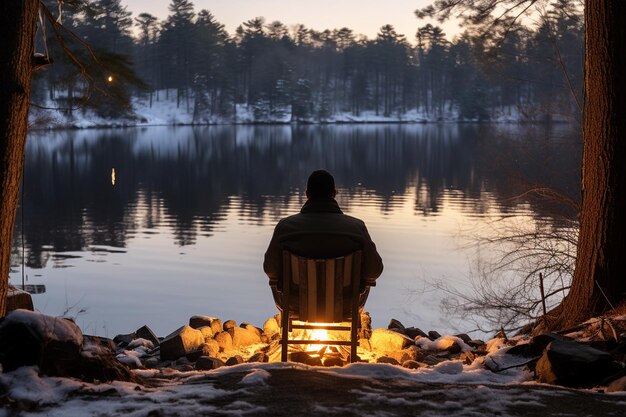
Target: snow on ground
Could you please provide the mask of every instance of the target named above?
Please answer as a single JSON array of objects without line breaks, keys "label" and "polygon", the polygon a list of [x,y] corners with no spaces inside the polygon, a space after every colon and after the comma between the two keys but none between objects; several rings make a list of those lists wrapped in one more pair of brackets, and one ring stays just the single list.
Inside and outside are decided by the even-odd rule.
[{"label": "snow on ground", "polygon": [[[0,376],[0,392],[6,390],[5,399],[10,397],[12,404],[22,404],[21,416],[114,416],[135,417],[220,415],[340,415],[381,416],[404,415],[447,416],[524,415],[567,415],[566,410],[551,404],[560,402],[577,405],[576,399],[597,410],[586,415],[620,416],[626,406],[626,395],[603,395],[580,391],[549,388],[529,383],[530,373],[518,369],[495,374],[477,366],[462,365],[458,362],[451,362],[428,369],[410,370],[387,364],[354,364],[341,368],[319,368],[293,363],[245,364],[208,371],[179,372],[171,370],[142,370],[135,373],[152,381],[152,387],[130,383],[88,384],[65,378],[39,377],[36,368],[26,367]],[[0,408],[0,417],[13,415],[8,408]]]}]

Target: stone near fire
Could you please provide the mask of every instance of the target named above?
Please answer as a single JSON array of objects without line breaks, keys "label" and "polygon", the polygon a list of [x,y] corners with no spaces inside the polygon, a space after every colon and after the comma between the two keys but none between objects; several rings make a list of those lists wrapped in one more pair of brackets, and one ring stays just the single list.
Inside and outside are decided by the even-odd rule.
[{"label": "stone near fire", "polygon": [[211,322],[216,319],[208,316],[199,315],[195,315],[189,318],[189,326],[195,329],[199,329],[202,327],[207,326],[211,326]]},{"label": "stone near fire", "polygon": [[213,334],[217,334],[219,332],[223,331],[223,326],[221,321],[219,318],[215,318],[210,322],[210,326],[213,332]]},{"label": "stone near fire", "polygon": [[422,351],[416,346],[412,345],[401,351],[406,355],[407,359],[404,360],[407,360],[420,361],[423,359],[424,355]]},{"label": "stone near fire", "polygon": [[255,326],[251,324],[247,324],[240,326],[241,327],[256,334],[259,338],[260,339],[262,335],[263,331]]},{"label": "stone near fire", "polygon": [[573,341],[554,339],[545,349],[542,356],[537,363],[535,371],[540,382],[569,386],[589,386],[599,382],[611,375],[615,370],[612,356],[607,353]]},{"label": "stone near fire", "polygon": [[430,331],[429,331],[427,336],[432,340],[435,340],[440,338],[441,336],[441,334],[436,331],[432,330]]},{"label": "stone near fire", "polygon": [[205,342],[209,340],[212,340],[214,335],[213,331],[210,326],[204,326],[197,329],[202,332]]},{"label": "stone near fire", "polygon": [[9,284],[9,286],[6,303],[6,311],[7,315],[10,311],[21,309],[32,311],[34,310],[32,298],[31,294],[23,290]]},{"label": "stone near fire", "polygon": [[402,367],[409,369],[417,369],[429,366],[427,364],[421,363],[417,361],[411,360],[407,360],[402,363]]},{"label": "stone near fire", "polygon": [[254,344],[260,343],[261,341],[260,335],[254,330],[238,327],[230,328],[228,332],[231,335],[233,347],[236,348],[243,346],[248,346]]},{"label": "stone near fire", "polygon": [[369,339],[362,338],[357,342],[359,342],[358,346],[362,349],[367,351],[371,351],[372,349]]},{"label": "stone near fire", "polygon": [[376,363],[382,363],[394,365],[400,365],[400,363],[394,358],[388,356],[385,356],[377,358]]},{"label": "stone near fire", "polygon": [[358,330],[358,339],[370,339],[372,332],[371,321],[371,317],[369,313],[363,310],[360,314],[360,327]]},{"label": "stone near fire", "polygon": [[197,348],[197,350],[191,353],[186,356],[190,361],[195,362],[198,358],[202,356],[217,357],[220,351],[219,343],[213,339],[209,339],[204,343]]},{"label": "stone near fire", "polygon": [[242,356],[240,355],[236,355],[231,357],[225,362],[226,366],[231,366],[240,364],[244,362],[244,360]]},{"label": "stone near fire", "polygon": [[405,327],[399,320],[392,318],[389,324],[388,325],[388,329],[393,330],[399,331],[399,332],[404,334]]},{"label": "stone near fire", "polygon": [[336,356],[332,356],[330,357],[326,357],[322,359],[323,366],[328,367],[338,366],[339,367],[343,366],[343,362],[341,358]]},{"label": "stone near fire", "polygon": [[318,356],[314,356],[316,357],[310,357],[306,360],[305,364],[311,366],[319,366],[319,367],[323,366],[322,359]]},{"label": "stone near fire", "polygon": [[280,332],[280,328],[278,323],[274,317],[271,317],[264,322],[263,327],[264,334],[268,335],[270,337],[275,334],[281,333]]},{"label": "stone near fire", "polygon": [[296,351],[298,352],[293,352],[289,354],[289,360],[293,362],[303,363],[307,363],[307,361],[311,359],[311,356],[305,352],[301,351]]},{"label": "stone near fire", "polygon": [[146,325],[145,325],[135,331],[135,333],[139,339],[140,338],[145,339],[151,341],[155,347],[159,346],[160,342],[158,338],[154,332]]},{"label": "stone near fire", "polygon": [[237,327],[237,323],[233,320],[228,320],[223,323],[223,331],[228,331],[233,328]]},{"label": "stone near fire", "polygon": [[399,351],[413,344],[412,340],[404,335],[394,331],[386,329],[379,328],[374,330],[370,339],[370,343],[373,350],[384,352]]},{"label": "stone near fire", "polygon": [[212,357],[202,356],[196,361],[195,365],[195,369],[200,370],[211,370],[219,368],[225,366],[224,362],[217,358]]},{"label": "stone near fire", "polygon": [[233,342],[232,337],[229,332],[223,331],[220,332],[216,334],[215,333],[214,339],[218,344],[221,352],[227,352],[232,350],[233,348]]},{"label": "stone near fire", "polygon": [[268,356],[265,353],[261,352],[257,352],[250,357],[247,362],[251,363],[256,362],[268,362],[269,360]]},{"label": "stone near fire", "polygon": [[414,339],[419,336],[420,337],[428,337],[427,334],[420,329],[415,327],[410,327],[405,329],[405,334],[412,339]]},{"label": "stone near fire", "polygon": [[161,360],[175,360],[192,352],[197,349],[200,345],[204,343],[204,339],[201,332],[188,326],[183,326],[166,337],[160,344],[160,354]]}]

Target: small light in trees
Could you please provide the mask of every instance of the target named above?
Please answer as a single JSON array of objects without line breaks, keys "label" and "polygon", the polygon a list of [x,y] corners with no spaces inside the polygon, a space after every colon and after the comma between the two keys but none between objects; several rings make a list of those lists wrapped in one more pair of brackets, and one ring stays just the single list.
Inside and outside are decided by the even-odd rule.
[{"label": "small light in trees", "polygon": [[111,180],[112,186],[114,186],[116,181],[116,177],[115,168],[112,168],[111,173]]},{"label": "small light in trees", "polygon": [[113,81],[113,77],[114,76],[110,75],[107,77],[107,81],[110,83],[114,82]]}]

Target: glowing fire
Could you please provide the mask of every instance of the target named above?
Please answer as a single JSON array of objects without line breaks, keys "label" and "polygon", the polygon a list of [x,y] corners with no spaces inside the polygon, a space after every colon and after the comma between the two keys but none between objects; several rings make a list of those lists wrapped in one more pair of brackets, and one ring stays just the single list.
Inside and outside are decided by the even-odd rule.
[{"label": "glowing fire", "polygon": [[111,83],[113,82],[113,76],[109,75],[107,79],[108,82]]},{"label": "glowing fire", "polygon": [[[313,341],[317,340],[322,341],[328,341],[330,336],[328,331],[324,329],[316,329],[311,331],[311,333],[308,339]],[[305,349],[308,351],[318,351],[322,349],[325,345],[312,344],[310,345],[305,345]],[[314,323],[317,324],[319,323]]]},{"label": "glowing fire", "polygon": [[116,181],[116,177],[115,168],[112,168],[111,175],[111,180],[112,186],[114,186]]}]

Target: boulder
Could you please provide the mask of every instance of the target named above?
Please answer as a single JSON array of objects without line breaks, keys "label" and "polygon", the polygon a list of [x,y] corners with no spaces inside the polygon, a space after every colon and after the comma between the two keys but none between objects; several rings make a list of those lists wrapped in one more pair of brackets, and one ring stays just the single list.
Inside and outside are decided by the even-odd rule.
[{"label": "boulder", "polygon": [[402,353],[406,355],[407,359],[404,360],[422,361],[424,355],[422,351],[416,346],[411,345],[407,348],[402,350]]},{"label": "boulder", "polygon": [[225,363],[218,358],[202,356],[196,361],[195,365],[195,369],[200,370],[211,370],[219,368],[225,366]]},{"label": "boulder", "polygon": [[155,347],[159,345],[161,343],[160,342],[158,338],[154,332],[146,325],[145,325],[138,329],[134,332],[138,338],[142,338],[151,341]]},{"label": "boulder", "polygon": [[289,360],[293,362],[303,363],[307,363],[307,361],[311,359],[311,356],[305,352],[301,351],[297,351],[289,354]]},{"label": "boulder", "polygon": [[317,357],[310,357],[306,360],[305,364],[311,366],[323,366],[322,360],[320,357],[316,356]]},{"label": "boulder", "polygon": [[256,362],[268,362],[269,360],[268,356],[265,353],[261,352],[257,352],[250,357],[247,362],[251,363]]},{"label": "boulder", "polygon": [[400,365],[400,363],[394,358],[388,356],[385,356],[377,358],[376,363],[384,363],[394,365]]},{"label": "boulder", "polygon": [[507,354],[531,358],[536,357],[540,357],[543,353],[546,347],[554,340],[567,341],[573,340],[555,333],[544,333],[533,337],[528,343],[522,343],[512,347],[507,352]]},{"label": "boulder", "polygon": [[240,326],[241,327],[256,334],[260,339],[263,333],[263,330],[258,328],[255,326],[251,324],[247,324]]},{"label": "boulder", "polygon": [[454,335],[454,336],[459,338],[460,339],[465,343],[467,344],[472,340],[470,336],[466,334],[462,333],[460,334]]},{"label": "boulder", "polygon": [[206,326],[211,326],[211,322],[216,319],[208,316],[196,315],[189,318],[189,326],[195,329],[199,329]]},{"label": "boulder", "polygon": [[392,330],[396,330],[400,332],[400,333],[404,333],[405,327],[399,320],[392,318],[389,324],[388,325],[388,329]]},{"label": "boulder", "polygon": [[238,327],[229,328],[228,332],[232,338],[232,344],[234,348],[256,344],[261,342],[260,334],[256,328],[251,329]]},{"label": "boulder", "polygon": [[81,331],[75,323],[64,318],[48,316],[41,313],[19,309],[11,312],[0,322],[0,359],[4,372],[10,372],[22,366],[38,365],[44,374],[64,376],[68,374],[67,368],[71,368],[75,362],[79,360],[83,345],[83,336]]},{"label": "boulder", "polygon": [[539,382],[569,386],[591,386],[608,377],[615,372],[612,356],[607,353],[573,341],[554,339],[546,348],[536,365],[535,371]]},{"label": "boulder", "polygon": [[23,290],[9,284],[9,285],[6,303],[6,313],[16,310],[21,309],[32,311],[34,310],[32,298],[31,294]]},{"label": "boulder", "polygon": [[365,311],[361,311],[360,316],[360,327],[358,330],[358,339],[370,339],[372,332],[371,321],[372,323],[371,317],[369,313]]},{"label": "boulder", "polygon": [[357,342],[359,342],[358,346],[362,349],[367,351],[371,351],[372,347],[371,346],[370,341],[371,340],[362,338]]},{"label": "boulder", "polygon": [[134,340],[138,338],[138,337],[136,333],[130,333],[128,334],[120,334],[116,335],[113,339],[113,342],[120,347],[124,347],[131,343],[133,339]]},{"label": "boulder", "polygon": [[144,367],[149,368],[155,368],[159,365],[159,361],[158,358],[154,357],[150,357],[146,359],[143,362]]},{"label": "boulder", "polygon": [[231,357],[225,362],[226,366],[231,366],[240,364],[244,362],[244,360],[242,356],[240,355],[236,355]]},{"label": "boulder", "polygon": [[402,363],[402,367],[409,369],[417,369],[425,367],[429,366],[428,365],[412,360],[407,360]]},{"label": "boulder", "polygon": [[414,339],[419,336],[420,337],[428,337],[427,334],[420,329],[415,327],[410,327],[405,329],[405,334],[412,339]]},{"label": "boulder", "polygon": [[339,367],[343,366],[343,362],[341,358],[337,356],[329,356],[331,357],[326,357],[322,359],[322,362],[323,366],[328,367],[338,366]]},{"label": "boulder", "polygon": [[199,346],[197,350],[186,356],[192,362],[197,360],[201,356],[217,357],[218,353],[220,352],[220,348],[218,342],[213,339],[209,339]]},{"label": "boulder", "polygon": [[233,342],[232,337],[229,332],[222,331],[216,334],[215,333],[214,339],[218,344],[221,352],[228,352],[232,350],[233,348]]},{"label": "boulder", "polygon": [[431,340],[435,340],[441,337],[441,334],[436,331],[432,330],[430,331],[429,331],[427,335]]},{"label": "boulder", "polygon": [[223,331],[228,331],[233,328],[238,327],[236,322],[233,320],[228,320],[223,323]]},{"label": "boulder", "polygon": [[399,351],[413,344],[413,341],[409,338],[397,332],[391,330],[379,328],[374,330],[370,339],[370,343],[373,350],[384,352],[395,351]]},{"label": "boulder", "polygon": [[221,321],[219,318],[215,318],[210,322],[210,326],[213,332],[213,334],[217,334],[219,332],[223,331],[223,326]]},{"label": "boulder", "polygon": [[626,376],[625,376],[615,380],[608,385],[606,389],[606,392],[622,392],[626,391]]},{"label": "boulder", "polygon": [[477,356],[472,352],[465,352],[460,355],[459,359],[462,363],[467,365],[471,365],[476,358]]},{"label": "boulder", "polygon": [[166,337],[160,344],[160,356],[161,360],[174,360],[191,353],[204,343],[204,338],[201,332],[188,326],[183,326]]},{"label": "boulder", "polygon": [[205,341],[206,342],[213,339],[214,334],[211,327],[209,326],[204,326],[197,329],[200,331],[201,331]]},{"label": "boulder", "polygon": [[281,333],[280,332],[280,327],[278,323],[274,317],[272,317],[265,321],[263,325],[263,329],[264,333],[265,334],[270,337],[275,334]]}]

